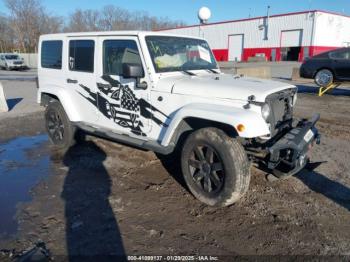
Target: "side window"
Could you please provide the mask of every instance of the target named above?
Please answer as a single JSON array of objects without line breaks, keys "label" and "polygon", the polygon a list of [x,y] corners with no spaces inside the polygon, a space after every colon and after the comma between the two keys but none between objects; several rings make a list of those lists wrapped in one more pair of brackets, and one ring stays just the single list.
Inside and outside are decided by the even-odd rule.
[{"label": "side window", "polygon": [[105,40],[103,43],[103,73],[106,75],[122,75],[122,63],[134,63],[138,64],[142,66],[142,64],[137,45],[135,41],[131,40]]},{"label": "side window", "polygon": [[62,41],[58,41],[54,40],[56,41],[43,41],[41,47],[41,67],[45,68],[56,69],[61,69],[62,67],[62,47],[63,43]]},{"label": "side window", "polygon": [[94,58],[95,42],[92,40],[73,40],[69,41],[69,68],[71,71],[90,72],[90,73],[94,72]]},{"label": "side window", "polygon": [[345,59],[349,60],[350,58],[350,50],[346,50],[344,51],[338,51],[330,52],[330,58],[335,59]]}]

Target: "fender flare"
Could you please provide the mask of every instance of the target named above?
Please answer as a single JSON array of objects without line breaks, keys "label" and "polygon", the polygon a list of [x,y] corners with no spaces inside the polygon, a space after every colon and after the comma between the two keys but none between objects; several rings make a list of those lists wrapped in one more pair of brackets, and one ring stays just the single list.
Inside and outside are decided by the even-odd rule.
[{"label": "fender flare", "polygon": [[[176,111],[171,119],[172,119],[163,137],[161,144],[163,146],[168,146],[172,142],[174,137],[178,137],[181,133],[189,130],[187,126],[178,128],[187,118],[195,118],[217,122],[232,126],[236,131],[239,137],[250,138],[269,135],[270,131],[268,125],[259,113],[249,110],[241,108],[220,105],[196,104],[189,104]],[[237,125],[242,124],[245,126],[245,130],[241,132],[237,131]]]},{"label": "fender flare", "polygon": [[[78,121],[80,120],[79,115],[71,98],[67,92],[62,88],[58,86],[54,86],[56,87],[51,87],[44,88],[40,87],[38,91],[37,97],[37,101],[40,105],[42,101],[42,95],[45,94],[56,96],[63,107],[70,121],[75,122],[73,121]],[[51,90],[55,90],[54,92]]]}]

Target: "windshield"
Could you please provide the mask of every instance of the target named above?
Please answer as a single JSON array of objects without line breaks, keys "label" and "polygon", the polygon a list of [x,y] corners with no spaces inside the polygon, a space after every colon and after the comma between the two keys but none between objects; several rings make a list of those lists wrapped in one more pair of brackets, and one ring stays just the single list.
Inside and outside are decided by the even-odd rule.
[{"label": "windshield", "polygon": [[195,39],[179,37],[159,36],[147,36],[146,41],[151,57],[156,72],[167,72],[191,70],[210,69],[216,69],[217,65],[214,57],[206,41],[199,39]]},{"label": "windshield", "polygon": [[5,59],[10,60],[18,60],[19,59],[18,55],[5,55]]}]

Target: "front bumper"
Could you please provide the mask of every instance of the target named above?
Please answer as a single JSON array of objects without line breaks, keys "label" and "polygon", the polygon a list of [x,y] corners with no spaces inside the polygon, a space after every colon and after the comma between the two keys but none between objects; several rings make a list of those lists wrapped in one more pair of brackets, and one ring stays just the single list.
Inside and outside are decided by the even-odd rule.
[{"label": "front bumper", "polygon": [[305,78],[307,78],[312,79],[314,76],[314,70],[311,68],[305,67],[307,66],[302,65],[300,68],[299,75],[300,73],[300,77]]},{"label": "front bumper", "polygon": [[309,120],[305,120],[301,121],[284,135],[269,147],[267,148],[269,153],[266,160],[268,169],[272,170],[272,173],[278,177],[288,176],[293,175],[300,171],[308,162],[309,158],[307,154],[309,150],[315,142],[318,144],[320,143],[320,135],[315,126],[316,122],[320,119],[320,114],[316,114]]},{"label": "front bumper", "polygon": [[15,69],[25,69],[25,65],[24,64],[20,64],[16,65],[17,64],[10,64],[12,65],[8,65],[8,67],[10,70]]}]

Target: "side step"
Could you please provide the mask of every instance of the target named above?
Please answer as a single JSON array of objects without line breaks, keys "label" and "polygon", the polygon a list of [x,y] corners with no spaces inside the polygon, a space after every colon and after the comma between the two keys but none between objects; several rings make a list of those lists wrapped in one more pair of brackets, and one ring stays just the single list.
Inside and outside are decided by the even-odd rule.
[{"label": "side step", "polygon": [[116,142],[134,147],[151,151],[162,154],[167,155],[173,152],[175,145],[171,144],[165,147],[161,145],[161,144],[154,140],[145,140],[129,136],[125,134],[118,134],[107,129],[99,128],[98,129],[82,122],[74,122],[73,124],[79,128],[94,136],[104,138],[111,141]]}]

